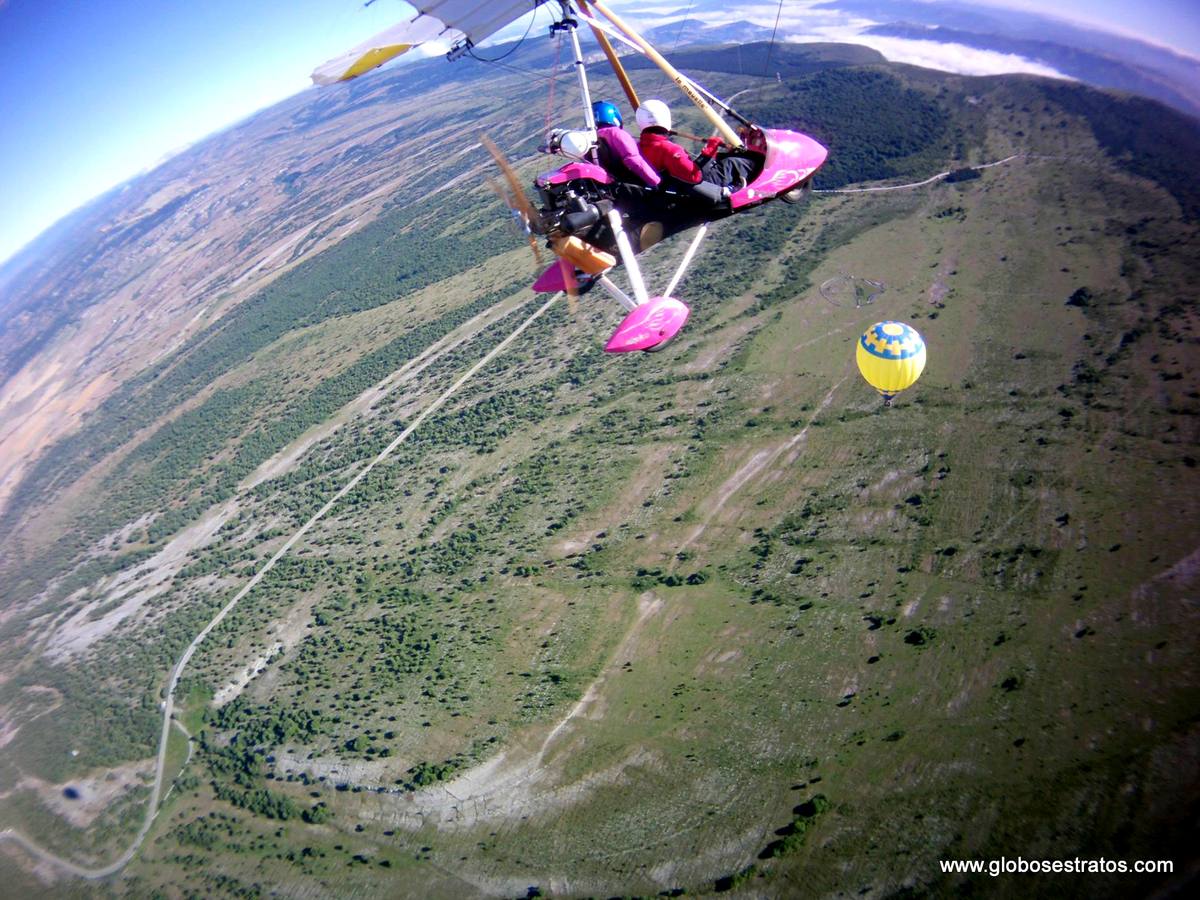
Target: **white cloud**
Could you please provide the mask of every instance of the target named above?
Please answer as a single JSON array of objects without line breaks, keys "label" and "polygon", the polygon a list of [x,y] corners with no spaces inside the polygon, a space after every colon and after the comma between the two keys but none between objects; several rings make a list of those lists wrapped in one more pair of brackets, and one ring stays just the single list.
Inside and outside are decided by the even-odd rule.
[{"label": "white cloud", "polygon": [[[693,10],[688,17],[705,23],[708,28],[744,21],[767,28],[775,28],[777,14],[779,39],[799,43],[823,41],[860,44],[877,50],[892,61],[968,75],[991,75],[1011,73],[1024,73],[1059,78],[1069,77],[1054,68],[1018,55],[973,48],[959,44],[871,35],[863,32],[878,22],[831,8],[825,0],[794,0],[781,8],[777,3],[759,2],[736,3],[719,10]],[[640,8],[636,17],[638,24],[645,28],[681,21],[680,6]]]},{"label": "white cloud", "polygon": [[[842,41],[864,45],[878,51],[891,61],[966,75],[990,75],[1022,73],[1070,80],[1068,76],[1049,66],[1017,55],[969,47],[959,44],[861,34],[837,38]],[[810,42],[819,38],[789,37],[792,42]]]},{"label": "white cloud", "polygon": [[[775,28],[778,15],[778,40],[802,43],[820,41],[860,44],[879,50],[888,60],[967,75],[991,75],[1011,73],[1024,73],[1065,79],[1069,77],[1049,66],[1017,55],[940,42],[871,35],[863,32],[879,22],[830,7],[828,0],[793,0],[782,6],[775,2],[734,1],[721,9],[689,7],[682,3],[640,6],[619,11],[638,28],[644,30],[690,19],[702,22],[707,29],[744,21],[770,30]],[[492,41],[522,36],[529,21],[524,17],[494,37]]]}]

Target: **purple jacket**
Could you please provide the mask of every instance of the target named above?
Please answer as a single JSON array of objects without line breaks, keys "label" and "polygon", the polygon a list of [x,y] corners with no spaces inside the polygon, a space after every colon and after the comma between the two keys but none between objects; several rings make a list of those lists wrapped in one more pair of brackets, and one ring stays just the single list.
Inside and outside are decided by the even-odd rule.
[{"label": "purple jacket", "polygon": [[599,162],[609,173],[620,180],[639,180],[651,187],[657,187],[661,180],[660,176],[643,158],[635,141],[624,129],[618,126],[599,126],[597,133]]}]

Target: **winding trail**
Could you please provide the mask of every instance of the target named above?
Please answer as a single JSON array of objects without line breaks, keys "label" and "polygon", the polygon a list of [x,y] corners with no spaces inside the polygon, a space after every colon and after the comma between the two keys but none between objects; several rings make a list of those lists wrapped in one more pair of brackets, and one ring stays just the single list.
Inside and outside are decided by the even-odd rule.
[{"label": "winding trail", "polygon": [[157,816],[164,775],[165,761],[173,714],[174,698],[178,683],[191,658],[204,640],[294,545],[375,467],[382,462],[468,381],[507,347],[550,308],[557,298],[556,293],[433,401],[395,438],[295,532],[214,617],[187,647],[171,671],[163,704],[163,719],[155,765],[155,777],[142,824],[132,844],[113,862],[101,867],[81,866],[44,849],[14,828],[0,832],[0,841],[13,841],[40,860],[51,863],[72,874],[87,879],[103,879],[118,872],[131,860],[144,841]]},{"label": "winding trail", "polygon": [[[927,185],[949,176],[952,172],[946,171],[937,174],[921,181],[906,184],[859,188],[837,189],[814,189],[813,193],[822,194],[850,194],[889,191],[911,189]],[[998,166],[1019,158],[1034,158],[1024,154],[1014,154],[1003,159],[980,165],[962,167],[977,170]]]},{"label": "winding trail", "polygon": [[[549,309],[559,295],[554,295],[548,300],[426,407],[403,431],[349,481],[286,541],[189,644],[171,671],[163,704],[163,719],[155,765],[155,777],[142,824],[131,845],[114,862],[98,867],[81,866],[41,847],[16,829],[10,828],[0,831],[0,840],[16,843],[33,856],[78,877],[95,880],[109,877],[124,868],[140,848],[157,816],[164,776],[165,760],[172,721],[177,685],[193,655],[207,636],[218,626],[291,548],[375,467],[382,462],[471,378],[498,355]],[[687,547],[698,539],[730,497],[786,450],[804,438],[808,430],[807,424],[797,435],[775,449],[759,451],[720,488],[716,502],[704,520],[680,547]],[[948,170],[916,183],[865,188],[816,190],[820,194],[848,194],[910,189],[927,185],[948,176]],[[547,738],[542,748],[542,754],[562,728],[587,705],[589,699],[586,695]],[[1001,165],[1027,155],[1015,154],[1003,159],[970,168],[983,169]],[[832,388],[817,413],[829,404],[840,382]]]}]

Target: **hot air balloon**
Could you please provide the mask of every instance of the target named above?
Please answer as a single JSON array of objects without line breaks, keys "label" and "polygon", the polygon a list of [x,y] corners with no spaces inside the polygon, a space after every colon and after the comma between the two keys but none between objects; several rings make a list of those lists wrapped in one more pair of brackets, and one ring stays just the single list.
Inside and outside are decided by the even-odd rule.
[{"label": "hot air balloon", "polygon": [[926,347],[923,339],[917,331],[903,322],[885,321],[873,325],[859,338],[856,355],[858,367],[864,379],[882,395],[886,405],[890,405],[892,398],[915,383],[923,371],[926,361]]}]

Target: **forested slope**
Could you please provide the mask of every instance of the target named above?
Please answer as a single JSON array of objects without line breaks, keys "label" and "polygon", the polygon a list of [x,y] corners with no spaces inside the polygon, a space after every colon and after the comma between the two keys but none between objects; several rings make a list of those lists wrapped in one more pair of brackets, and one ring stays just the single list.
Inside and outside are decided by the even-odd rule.
[{"label": "forested slope", "polygon": [[[1183,166],[1200,142],[1195,127],[1148,106],[1032,78],[963,79],[816,48],[779,47],[781,80],[731,71],[729,50],[689,58],[699,75],[764,123],[808,130],[832,148],[819,188],[910,180],[1019,155],[975,178],[874,195],[818,195],[807,209],[772,205],[719,223],[680,292],[694,307],[687,331],[662,354],[612,358],[599,351],[620,310],[595,294],[551,310],[331,510],[199,648],[176,699],[195,747],[185,767],[182,735],[173,748],[174,789],[135,864],[93,893],[229,895],[405,892],[430,896],[703,893],[738,888],[775,895],[979,890],[979,882],[941,876],[936,859],[1097,855],[1191,858],[1195,750],[1194,577],[1196,419],[1195,222]],[[301,525],[453,381],[531,313],[529,252],[499,222],[504,210],[476,177],[427,199],[397,205],[273,281],[114,392],[77,434],[55,445],[29,475],[1,528],[7,546],[2,703],[13,726],[0,753],[2,820],[81,863],[110,860],[135,831],[166,673],[190,640]],[[931,361],[922,381],[887,410],[853,371],[853,339],[881,318],[902,318],[925,334]],[[872,303],[838,300],[821,285],[854,277],[884,284]],[[1065,893],[1117,894],[1170,881],[1099,879],[1067,885]],[[415,116],[425,99],[396,88],[369,94]],[[652,281],[672,271],[678,240],[645,257]],[[40,883],[9,856],[0,869],[30,892]],[[508,133],[513,158],[523,159],[533,138]],[[454,109],[469,116],[477,103],[468,82]],[[286,183],[321,194],[318,172]],[[1137,134],[1168,135],[1140,154]]]}]

